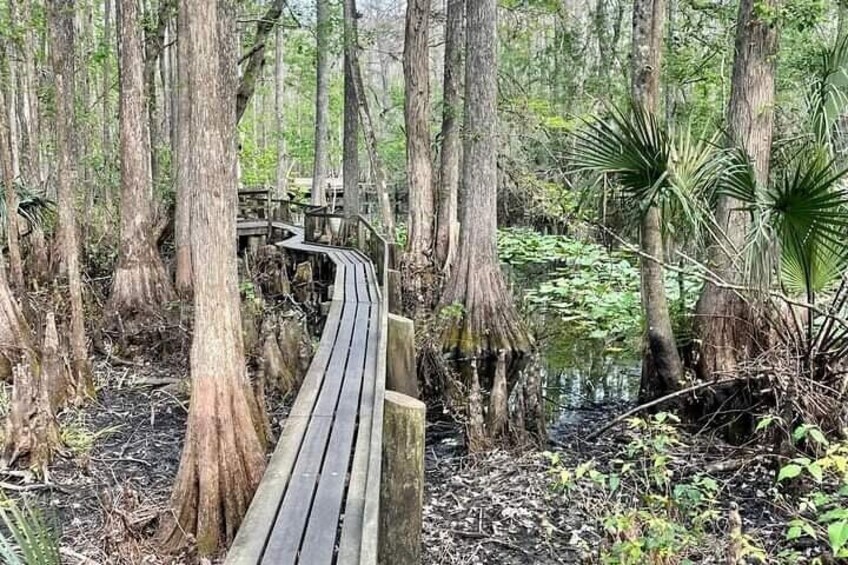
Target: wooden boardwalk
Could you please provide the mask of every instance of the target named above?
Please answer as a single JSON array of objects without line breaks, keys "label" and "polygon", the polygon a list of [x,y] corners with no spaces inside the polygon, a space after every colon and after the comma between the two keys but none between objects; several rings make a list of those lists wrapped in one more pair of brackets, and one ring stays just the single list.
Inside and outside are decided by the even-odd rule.
[{"label": "wooden boardwalk", "polygon": [[305,241],[303,228],[268,220],[238,220],[239,237],[287,232],[291,236],[276,244],[295,252],[325,255],[336,267],[330,307],[320,342],[295,401],[265,475],[226,559],[228,565],[302,565],[376,563],[377,517],[379,510],[380,458],[386,348],[386,314],[381,285],[374,265],[363,253],[351,248],[334,247]]}]

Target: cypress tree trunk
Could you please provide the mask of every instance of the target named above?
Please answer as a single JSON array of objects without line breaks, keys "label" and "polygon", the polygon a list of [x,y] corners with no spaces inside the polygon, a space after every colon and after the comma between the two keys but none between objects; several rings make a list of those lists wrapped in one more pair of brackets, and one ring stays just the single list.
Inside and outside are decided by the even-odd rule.
[{"label": "cypress tree trunk", "polygon": [[446,0],[447,6],[444,64],[443,110],[441,136],[442,140],[441,147],[438,204],[438,216],[435,255],[437,267],[449,270],[451,260],[456,247],[458,232],[457,212],[461,150],[460,135],[460,114],[462,79],[462,45],[464,37],[465,0]]},{"label": "cypress tree trunk", "polygon": [[156,235],[152,219],[153,201],[153,181],[151,171],[151,142],[145,102],[144,55],[142,36],[142,9],[139,0],[121,0],[118,15],[120,66],[120,141],[122,194],[121,199],[119,258],[113,280],[109,308],[124,320],[138,316],[145,317],[156,314],[166,303],[175,297],[156,247]]},{"label": "cypress tree trunk", "polygon": [[[541,388],[518,386],[515,372],[511,372],[508,386],[506,368],[509,360],[521,357],[530,350],[529,338],[516,310],[501,270],[497,254],[497,111],[497,71],[496,48],[497,0],[468,0],[465,76],[465,126],[462,179],[465,192],[462,202],[458,253],[441,298],[442,307],[461,305],[461,315],[451,323],[442,336],[443,348],[463,359],[472,358],[467,380],[468,389],[469,447],[475,450],[485,448],[491,440],[504,440],[508,434],[522,438],[526,422],[514,419],[505,424],[502,416],[508,413],[506,389],[516,391],[518,405],[538,405]],[[482,364],[497,359],[498,369],[492,379],[480,379],[477,358]],[[486,425],[482,417],[483,396],[479,391],[484,390],[488,395],[490,420]],[[530,431],[540,438],[544,431],[534,427],[537,420],[531,419]]]},{"label": "cypress tree trunk", "polygon": [[404,109],[406,132],[406,149],[407,179],[409,198],[409,233],[407,249],[409,266],[415,279],[420,279],[421,271],[431,267],[434,238],[434,202],[429,127],[430,112],[429,53],[430,0],[410,0],[407,4],[405,38],[403,57],[405,88]]},{"label": "cypress tree trunk", "polygon": [[285,103],[284,90],[285,72],[283,30],[282,25],[279,25],[276,30],[275,41],[275,111],[277,142],[276,185],[277,193],[280,198],[287,198],[287,188],[288,158],[286,153],[285,126],[285,118],[284,107]]},{"label": "cypress tree trunk", "polygon": [[190,362],[192,389],[186,439],[171,501],[174,517],[163,522],[159,534],[167,546],[174,548],[185,545],[187,533],[195,538],[200,555],[211,555],[233,538],[265,468],[264,450],[252,420],[246,373],[234,248],[236,203],[235,82],[234,36],[228,27],[234,23],[233,10],[223,1],[210,10],[207,0],[181,0],[181,14],[185,19],[183,39],[192,45],[186,66],[193,68],[187,82],[190,120],[183,123],[194,142],[187,156],[186,178],[194,189],[191,216],[191,249],[194,271],[194,329]]},{"label": "cypress tree trunk", "polygon": [[[683,369],[674,338],[665,290],[663,262],[664,256],[661,210],[655,206],[650,206],[643,216],[640,228],[641,248],[647,256],[640,259],[641,279],[641,293],[647,328],[647,340],[640,389],[640,397],[647,400],[679,388],[682,380]],[[659,85],[665,5],[664,0],[635,0],[633,10],[631,69],[631,94],[635,104],[656,115],[659,102]]]},{"label": "cypress tree trunk", "polygon": [[328,59],[330,23],[329,0],[317,0],[317,23],[316,92],[314,155],[311,200],[312,204],[322,206],[327,204],[326,194],[328,159],[329,79],[329,63]]},{"label": "cypress tree trunk", "polygon": [[177,91],[177,129],[176,152],[174,160],[176,166],[175,239],[175,285],[177,293],[184,298],[191,294],[193,273],[190,246],[190,213],[192,197],[192,188],[188,174],[189,158],[193,143],[190,133],[191,109],[189,103],[189,85],[194,71],[189,62],[193,56],[191,43],[182,40],[187,34],[184,7],[183,3],[180,3],[177,16],[178,52],[177,62],[178,72],[175,87]]},{"label": "cypress tree trunk", "polygon": [[[765,0],[760,4],[754,0],[741,0],[736,31],[735,54],[727,119],[730,143],[742,147],[751,158],[758,183],[763,186],[768,182],[775,99],[775,60],[778,48],[778,32],[776,28],[757,17],[758,6],[776,6],[776,0]],[[752,313],[748,305],[734,292],[707,282],[696,308],[696,333],[701,343],[698,371],[700,377],[705,379],[734,374],[738,363],[753,351],[755,330],[752,326]],[[749,214],[740,209],[739,202],[723,194],[718,200],[715,215],[717,224],[723,234],[721,240],[709,248],[709,260],[712,271],[730,283],[742,283],[741,257],[749,224]]]},{"label": "cypress tree trunk", "polygon": [[355,53],[358,41],[355,20],[357,18],[355,0],[344,0],[343,5],[344,31],[344,115],[343,138],[343,175],[345,215],[354,216],[360,212],[359,177],[359,163],[358,159],[359,141],[359,104],[357,98],[357,90],[354,83],[354,64],[356,60]]},{"label": "cypress tree trunk", "polygon": [[94,393],[90,364],[88,359],[85,332],[75,207],[75,176],[72,134],[75,130],[74,121],[74,71],[73,0],[49,0],[48,5],[48,17],[50,32],[50,51],[54,77],[56,104],[55,115],[56,129],[55,140],[58,207],[58,236],[64,261],[64,270],[68,280],[71,316],[70,323],[70,339],[73,375],[77,393],[81,395],[90,395]]}]

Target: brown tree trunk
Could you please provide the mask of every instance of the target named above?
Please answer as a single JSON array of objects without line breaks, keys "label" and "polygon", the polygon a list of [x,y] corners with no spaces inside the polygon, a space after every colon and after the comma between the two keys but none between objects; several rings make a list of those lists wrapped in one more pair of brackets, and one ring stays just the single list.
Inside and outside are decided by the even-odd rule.
[{"label": "brown tree trunk", "polygon": [[329,79],[329,37],[330,25],[329,0],[317,0],[317,24],[316,35],[317,39],[316,70],[316,102],[313,173],[311,195],[311,204],[322,206],[327,204],[326,194],[328,159]]},{"label": "brown tree trunk", "polygon": [[[20,291],[24,289],[24,282],[19,239],[18,216],[18,200],[15,185],[14,155],[17,150],[16,146],[17,142],[15,131],[16,113],[15,92],[13,86],[15,82],[11,75],[3,104],[3,111],[0,111],[0,157],[4,187],[6,210],[6,226],[7,242],[12,286]],[[9,67],[14,68],[15,63],[10,61]]]},{"label": "brown tree trunk", "polygon": [[285,100],[284,93],[285,71],[283,29],[281,25],[276,29],[275,60],[275,111],[277,142],[276,187],[278,197],[288,199],[287,189],[288,161],[285,136]]},{"label": "brown tree trunk", "polygon": [[[497,75],[496,44],[497,0],[467,0],[467,16],[464,157],[462,168],[462,182],[466,192],[462,202],[458,252],[441,300],[442,306],[460,305],[461,312],[442,336],[444,349],[460,358],[491,358],[502,355],[507,359],[516,359],[531,350],[529,338],[516,310],[501,270],[497,254],[497,225],[496,221],[498,177],[497,172]],[[490,408],[490,413],[507,415],[506,395],[501,394],[504,384],[496,379],[492,384],[498,405]],[[492,439],[503,439],[507,432],[501,417],[496,417],[486,435]],[[472,395],[469,399],[469,415],[482,414],[482,409]],[[476,385],[477,367],[475,362],[468,385]],[[471,446],[482,445],[479,439],[472,438]],[[481,435],[477,429],[472,436]]]},{"label": "brown tree trunk", "polygon": [[80,394],[93,395],[94,389],[87,352],[84,318],[75,207],[75,191],[76,177],[74,168],[73,145],[74,120],[73,11],[73,0],[49,0],[48,5],[48,18],[51,38],[50,51],[54,77],[56,103],[55,107],[56,137],[55,144],[59,226],[58,235],[64,258],[65,271],[68,281],[71,311],[70,337],[73,375],[76,389]]},{"label": "brown tree trunk", "polygon": [[[763,187],[768,182],[775,99],[775,60],[778,48],[778,32],[775,26],[757,17],[760,4],[752,0],[741,0],[736,31],[735,55],[727,120],[730,143],[743,148],[751,158],[758,183]],[[753,351],[755,334],[750,308],[737,294],[707,282],[696,308],[695,330],[701,343],[698,371],[700,377],[706,379],[734,374],[739,362]],[[742,254],[749,225],[749,215],[733,197],[719,195],[715,216],[721,239],[709,248],[709,262],[714,273],[730,283],[742,283]],[[766,0],[763,5],[772,8],[776,5],[776,0]]]},{"label": "brown tree trunk", "polygon": [[184,64],[192,69],[187,81],[190,120],[181,125],[188,128],[193,144],[187,158],[186,178],[194,190],[191,217],[191,249],[194,271],[194,331],[190,362],[192,390],[185,445],[172,497],[173,518],[165,520],[160,531],[161,539],[171,548],[185,545],[187,533],[195,539],[201,555],[213,554],[233,538],[264,470],[264,450],[252,421],[241,328],[236,261],[234,252],[236,199],[234,74],[235,68],[233,35],[226,27],[234,23],[233,11],[222,1],[212,10],[206,0],[181,0],[181,16],[185,19],[182,39],[191,44],[190,58]]},{"label": "brown tree trunk", "polygon": [[[648,256],[640,259],[641,279],[641,293],[647,328],[645,357],[643,362],[640,395],[645,400],[680,388],[683,370],[673,333],[664,284],[662,221],[660,208],[651,205],[645,212],[641,221],[640,234],[642,251]],[[631,68],[631,93],[634,104],[642,107],[645,111],[656,114],[659,103],[659,86],[665,4],[664,0],[636,0],[633,9]]]},{"label": "brown tree trunk", "polygon": [[357,17],[355,0],[344,0],[343,5],[344,33],[344,101],[343,152],[344,211],[347,216],[354,216],[360,212],[359,177],[359,104],[357,98],[357,90],[354,83],[354,64],[356,60],[355,52],[358,44],[355,21]]},{"label": "brown tree trunk", "polygon": [[353,85],[356,90],[356,95],[359,105],[360,117],[369,159],[371,174],[379,202],[382,225],[390,241],[395,241],[395,221],[387,186],[385,168],[379,153],[376,133],[370,110],[359,61],[358,50],[354,50],[351,54],[354,58],[353,65]]},{"label": "brown tree trunk", "polygon": [[408,241],[407,248],[409,265],[417,279],[420,270],[429,268],[432,264],[434,225],[434,202],[429,127],[430,112],[429,57],[430,0],[410,0],[407,4],[405,38],[403,60],[405,87],[404,110],[406,133],[406,155],[409,202]]},{"label": "brown tree trunk", "polygon": [[184,298],[191,295],[193,274],[190,244],[190,222],[192,190],[188,173],[189,162],[188,161],[193,144],[190,134],[189,125],[191,118],[191,109],[189,103],[189,83],[193,70],[188,62],[192,56],[192,47],[189,42],[180,39],[186,37],[184,6],[181,2],[177,18],[178,22],[178,53],[177,62],[178,72],[175,87],[178,91],[177,98],[177,138],[175,160],[176,169],[175,234],[175,285],[177,293]]},{"label": "brown tree trunk", "polygon": [[[268,37],[282,15],[286,3],[282,0],[274,0],[270,4],[263,17],[257,22],[253,45],[250,50],[244,70],[239,84],[236,98],[237,114],[237,121],[240,122],[249,102],[254,94],[256,85],[263,72],[265,66]],[[259,120],[259,124],[253,124],[264,128],[264,121]],[[281,25],[277,29],[279,38]]]},{"label": "brown tree trunk", "polygon": [[444,63],[443,105],[438,205],[438,215],[435,254],[437,267],[448,271],[455,251],[459,228],[457,216],[460,160],[461,156],[460,127],[462,75],[462,45],[464,37],[465,0],[446,0],[447,6]]},{"label": "brown tree trunk", "polygon": [[142,8],[139,0],[121,0],[118,15],[118,29],[120,61],[120,141],[122,190],[119,257],[112,284],[109,309],[122,318],[145,317],[156,314],[175,296],[156,247],[157,235],[152,217],[153,195],[150,154],[151,150],[145,101],[144,56],[142,37]]}]

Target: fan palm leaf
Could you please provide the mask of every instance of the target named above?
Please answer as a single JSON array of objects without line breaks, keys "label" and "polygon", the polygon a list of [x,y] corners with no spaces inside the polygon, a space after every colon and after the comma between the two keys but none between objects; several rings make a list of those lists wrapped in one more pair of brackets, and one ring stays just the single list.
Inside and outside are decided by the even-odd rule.
[{"label": "fan palm leaf", "polygon": [[754,218],[748,238],[749,278],[767,287],[770,273],[779,272],[782,284],[793,293],[809,295],[822,289],[836,280],[846,265],[847,256],[845,242],[848,235],[848,193],[839,182],[848,171],[836,168],[833,160],[814,145],[796,153],[768,187],[763,187],[757,183],[750,160],[744,150],[735,147],[729,152],[727,169],[722,179],[720,191],[738,200],[742,208],[748,210]]},{"label": "fan palm leaf", "polygon": [[701,226],[711,219],[704,206],[715,183],[718,167],[713,140],[697,140],[688,129],[678,134],[671,133],[659,122],[655,115],[635,105],[628,115],[614,108],[608,119],[590,122],[576,135],[572,158],[578,170],[612,176],[625,211],[631,212],[630,224],[636,225],[650,207],[659,207],[662,211],[664,230],[682,235],[697,235]]}]

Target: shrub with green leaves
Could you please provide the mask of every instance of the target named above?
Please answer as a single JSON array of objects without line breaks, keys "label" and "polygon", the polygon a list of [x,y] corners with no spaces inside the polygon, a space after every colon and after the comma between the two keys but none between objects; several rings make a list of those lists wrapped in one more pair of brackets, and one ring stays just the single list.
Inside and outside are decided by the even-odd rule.
[{"label": "shrub with green leaves", "polygon": [[5,565],[61,565],[59,535],[54,525],[48,523],[39,509],[25,501],[20,503],[2,496],[0,500],[0,518],[4,527],[0,530],[0,558]]}]

